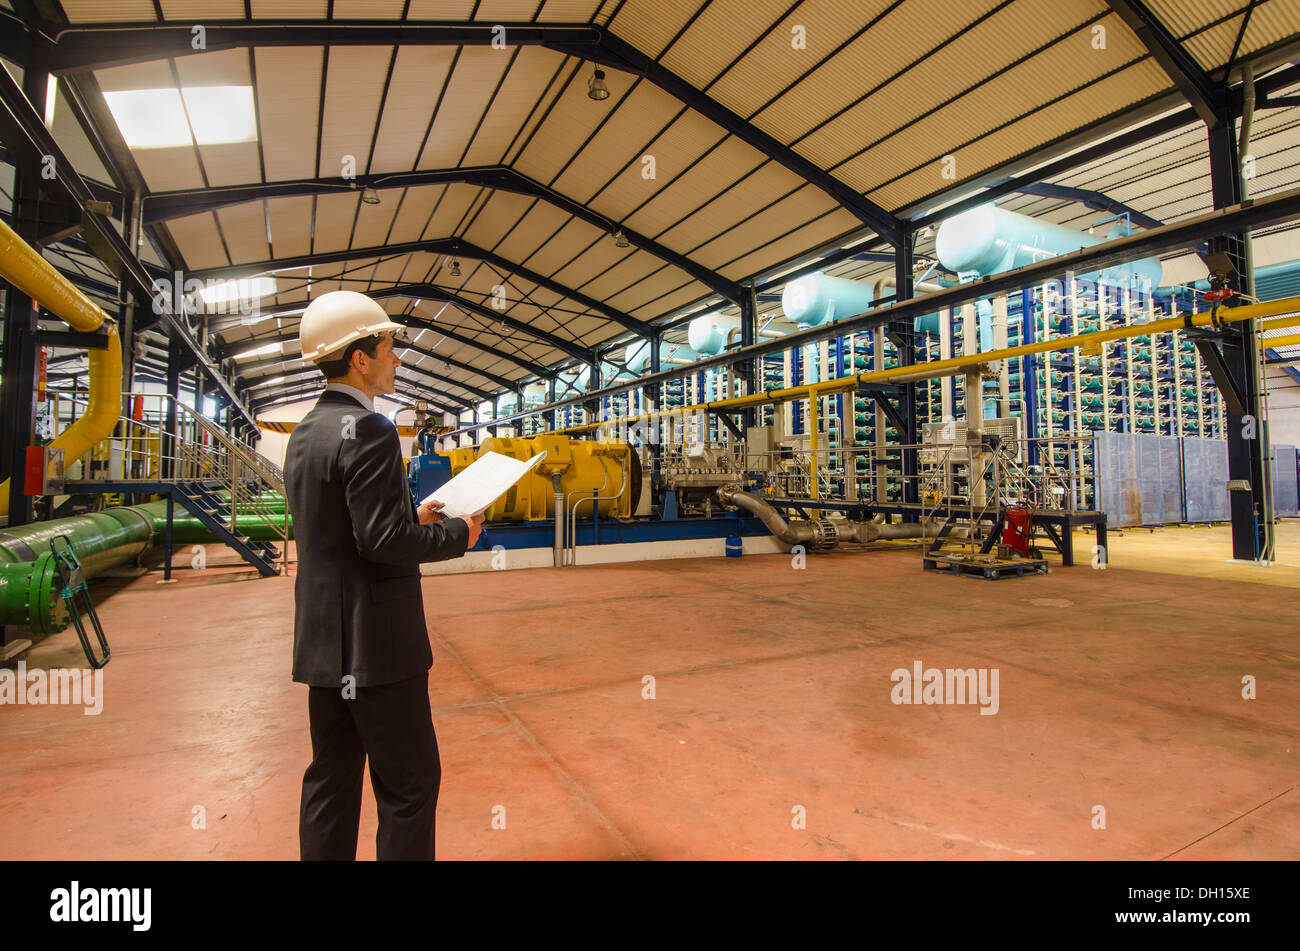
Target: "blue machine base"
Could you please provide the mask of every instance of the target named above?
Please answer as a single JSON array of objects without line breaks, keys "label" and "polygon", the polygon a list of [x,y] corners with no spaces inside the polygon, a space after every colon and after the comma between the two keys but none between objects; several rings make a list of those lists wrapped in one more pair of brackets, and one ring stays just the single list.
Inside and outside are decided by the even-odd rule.
[{"label": "blue machine base", "polygon": [[[672,521],[649,518],[622,521],[602,519],[595,523],[588,519],[577,523],[577,542],[578,546],[711,538],[724,538],[728,536],[771,536],[759,519],[729,514],[724,516],[709,518],[688,518]],[[512,524],[486,524],[478,543],[470,550],[490,550],[499,545],[506,549],[549,548],[554,544],[554,522],[549,520]]]}]

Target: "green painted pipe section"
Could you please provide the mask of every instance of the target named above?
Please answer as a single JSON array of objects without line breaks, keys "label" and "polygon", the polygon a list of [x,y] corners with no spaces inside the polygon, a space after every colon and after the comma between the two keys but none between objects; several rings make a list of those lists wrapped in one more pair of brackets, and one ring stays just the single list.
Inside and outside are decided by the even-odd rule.
[{"label": "green painted pipe section", "polygon": [[[161,544],[165,536],[167,504],[165,500],[134,506],[109,508],[102,511],[0,530],[0,623],[25,625],[38,634],[58,633],[68,625],[68,614],[59,592],[55,561],[49,543],[57,535],[67,535],[88,579],[134,558],[154,544]],[[173,544],[211,543],[218,540],[202,523],[177,504],[173,516]],[[275,529],[244,508],[237,517],[238,531],[253,540],[266,541],[280,540]],[[284,517],[282,496],[278,504],[268,497],[265,504],[266,513]]]}]

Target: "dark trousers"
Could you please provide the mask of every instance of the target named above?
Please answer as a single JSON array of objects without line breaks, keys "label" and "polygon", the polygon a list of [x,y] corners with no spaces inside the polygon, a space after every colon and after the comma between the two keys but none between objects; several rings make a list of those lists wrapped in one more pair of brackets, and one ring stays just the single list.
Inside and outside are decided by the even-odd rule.
[{"label": "dark trousers", "polygon": [[309,713],[313,758],[304,775],[300,815],[300,847],[302,860],[355,860],[365,762],[367,755],[378,812],[377,858],[381,860],[433,860],[435,851],[435,815],[441,776],[440,761],[427,693],[428,673],[397,683],[355,688],[355,699],[344,699],[341,687],[309,687]]}]

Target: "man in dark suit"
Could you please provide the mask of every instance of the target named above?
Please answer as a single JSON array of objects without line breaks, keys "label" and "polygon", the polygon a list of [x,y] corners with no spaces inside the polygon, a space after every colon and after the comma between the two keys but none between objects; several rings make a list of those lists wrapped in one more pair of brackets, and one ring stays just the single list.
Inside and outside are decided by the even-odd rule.
[{"label": "man in dark suit", "polygon": [[377,858],[382,859],[434,859],[436,806],[442,773],[427,691],[432,658],[422,599],[419,563],[459,557],[478,540],[483,517],[446,519],[429,506],[414,507],[403,470],[399,438],[392,421],[372,408],[375,395],[393,393],[399,360],[393,352],[393,333],[401,330],[374,300],[343,290],[318,297],[303,315],[299,333],[305,359],[315,360],[327,379],[326,392],[291,434],[285,458],[285,489],[294,527],[298,569],[295,587],[294,681],[309,685],[308,709],[314,757],[304,776],[300,816],[301,858],[355,860],[365,761],[367,756],[378,810]]}]

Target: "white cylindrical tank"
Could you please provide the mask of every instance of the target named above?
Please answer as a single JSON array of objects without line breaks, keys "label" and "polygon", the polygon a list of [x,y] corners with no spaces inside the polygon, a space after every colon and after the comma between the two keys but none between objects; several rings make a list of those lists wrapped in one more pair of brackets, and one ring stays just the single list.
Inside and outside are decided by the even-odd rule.
[{"label": "white cylindrical tank", "polygon": [[[1021,267],[1047,258],[1093,246],[1108,239],[985,204],[942,221],[936,237],[936,252],[942,266],[963,276],[986,276]],[[1100,275],[1107,283],[1118,284],[1132,282],[1143,283],[1152,289],[1160,285],[1162,270],[1159,258],[1143,259],[1105,271]],[[1095,272],[1082,278],[1096,281],[1099,275]]]},{"label": "white cylindrical tank", "polygon": [[[624,353],[627,369],[634,376],[649,372],[648,368],[650,355],[649,342],[643,339],[628,345]],[[688,345],[663,342],[660,347],[660,358],[661,368],[669,360],[683,360],[692,361],[698,359],[698,354]]]},{"label": "white cylindrical tank", "polygon": [[870,309],[873,301],[873,290],[870,284],[830,276],[819,272],[790,281],[785,287],[782,296],[782,308],[787,318],[802,329],[861,314]]}]

